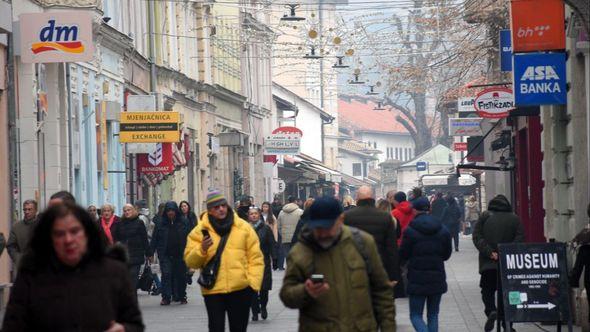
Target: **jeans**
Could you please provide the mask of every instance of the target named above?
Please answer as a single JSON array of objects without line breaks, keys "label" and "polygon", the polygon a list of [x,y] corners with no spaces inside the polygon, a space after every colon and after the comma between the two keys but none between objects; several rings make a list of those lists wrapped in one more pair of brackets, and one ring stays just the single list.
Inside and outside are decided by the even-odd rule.
[{"label": "jeans", "polygon": [[225,317],[227,312],[230,332],[246,332],[249,318],[249,311],[254,293],[250,286],[242,290],[234,292],[222,294],[205,295],[204,297],[208,318],[208,326],[210,332],[225,332]]},{"label": "jeans", "polygon": [[252,300],[252,314],[254,315],[258,315],[261,311],[262,309],[266,309],[268,301],[268,297],[269,291],[267,290],[262,290],[258,293],[253,293]]},{"label": "jeans", "polygon": [[[436,295],[423,296],[419,295],[409,295],[410,320],[414,328],[417,332],[438,332],[438,320],[439,308],[442,294],[438,294]],[[426,324],[423,319],[423,314],[425,303],[427,306],[427,319],[428,323]]]},{"label": "jeans", "polygon": [[186,298],[186,266],[181,256],[165,256],[159,258],[160,262],[160,267],[162,275],[162,299],[170,300],[172,296],[173,301],[179,301]]},{"label": "jeans", "polygon": [[282,243],[280,248],[279,257],[278,268],[280,269],[284,269],[285,267],[286,259],[291,248],[291,243]]}]

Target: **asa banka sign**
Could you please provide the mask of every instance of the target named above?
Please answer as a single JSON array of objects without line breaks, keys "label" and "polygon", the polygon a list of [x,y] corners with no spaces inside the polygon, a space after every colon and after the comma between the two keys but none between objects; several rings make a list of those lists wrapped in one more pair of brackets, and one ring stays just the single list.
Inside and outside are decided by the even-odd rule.
[{"label": "asa banka sign", "polygon": [[94,48],[92,34],[92,17],[89,13],[81,11],[73,12],[54,12],[23,14],[19,16],[21,35],[21,62],[26,63],[80,62],[92,60],[94,55]]},{"label": "asa banka sign", "polygon": [[500,271],[503,293],[504,308],[507,322],[541,322],[545,321],[558,322],[568,321],[570,312],[569,305],[569,293],[566,257],[566,249],[564,243],[540,243],[536,244],[499,244]]},{"label": "asa banka sign", "polygon": [[265,137],[264,141],[264,145],[266,153],[269,154],[282,155],[280,154],[293,155],[300,153],[300,144],[301,138],[303,134],[301,130],[295,127],[289,127],[280,127],[274,130],[271,135]]},{"label": "asa banka sign", "polygon": [[567,104],[566,69],[566,57],[565,53],[530,53],[528,54],[514,54],[514,73],[515,103],[519,106],[547,105],[552,104]]}]

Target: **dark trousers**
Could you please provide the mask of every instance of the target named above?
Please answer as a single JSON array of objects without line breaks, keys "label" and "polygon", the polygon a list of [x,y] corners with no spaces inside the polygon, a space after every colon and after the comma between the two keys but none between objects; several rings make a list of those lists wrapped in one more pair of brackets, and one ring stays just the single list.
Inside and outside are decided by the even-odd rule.
[{"label": "dark trousers", "polygon": [[137,284],[139,276],[141,265],[130,265],[129,267],[129,271],[132,285],[132,289],[137,290]]},{"label": "dark trousers", "polygon": [[181,256],[166,256],[159,258],[160,262],[160,267],[162,275],[162,298],[166,300],[170,300],[172,296],[173,301],[179,301],[186,298],[186,266]]},{"label": "dark trousers", "polygon": [[267,290],[262,290],[258,293],[254,292],[252,298],[252,307],[251,307],[253,316],[254,315],[258,315],[261,311],[262,309],[266,309],[268,301],[268,297],[269,291]]},{"label": "dark trousers", "polygon": [[249,318],[249,310],[252,302],[253,290],[249,287],[242,290],[225,294],[204,295],[204,300],[208,316],[208,324],[210,332],[225,332],[225,316],[227,311],[229,323],[230,332],[246,332]]},{"label": "dark trousers", "polygon": [[[503,319],[503,312],[502,291],[501,287],[498,283],[498,274],[497,270],[488,270],[482,272],[481,275],[480,283],[482,298],[485,309],[484,311],[487,317],[491,312],[496,311],[501,319]],[[499,308],[496,307],[496,291],[500,292],[499,293]]]},{"label": "dark trousers", "polygon": [[291,248],[291,243],[282,243],[280,249],[278,267],[280,269],[285,269],[286,259]]},{"label": "dark trousers", "polygon": [[459,230],[455,230],[451,233],[452,239],[452,240],[454,243],[454,247],[458,252],[459,246]]}]

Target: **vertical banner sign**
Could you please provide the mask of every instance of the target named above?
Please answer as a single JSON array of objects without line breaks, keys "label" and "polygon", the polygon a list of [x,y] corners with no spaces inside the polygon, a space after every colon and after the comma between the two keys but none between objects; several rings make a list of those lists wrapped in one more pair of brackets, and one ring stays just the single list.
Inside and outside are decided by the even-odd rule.
[{"label": "vertical banner sign", "polygon": [[93,36],[92,25],[92,17],[89,12],[77,11],[69,11],[65,12],[52,12],[23,14],[19,16],[20,23],[21,45],[21,61],[24,63],[43,63],[92,61],[94,54]]},{"label": "vertical banner sign", "polygon": [[546,50],[561,50],[565,49],[565,6],[563,0],[511,0],[511,21],[512,43],[513,53]]},{"label": "vertical banner sign", "polygon": [[558,104],[562,105],[567,103],[566,70],[566,58],[565,53],[530,53],[526,54],[514,54],[514,70],[513,75],[515,94],[515,104],[518,106],[528,106]]},{"label": "vertical banner sign", "polygon": [[509,244],[499,244],[500,273],[504,303],[505,319],[510,322],[567,322],[570,318],[568,274],[566,259],[566,248],[564,243],[538,243],[532,244],[513,243]]},{"label": "vertical banner sign", "polygon": [[502,72],[508,72],[512,71],[512,51],[511,34],[511,30],[501,30],[499,38],[500,42],[500,67]]}]

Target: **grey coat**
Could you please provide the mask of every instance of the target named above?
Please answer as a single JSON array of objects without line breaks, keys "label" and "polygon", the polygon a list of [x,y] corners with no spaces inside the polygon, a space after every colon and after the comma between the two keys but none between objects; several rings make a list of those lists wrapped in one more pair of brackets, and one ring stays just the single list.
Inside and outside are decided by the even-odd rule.
[{"label": "grey coat", "polygon": [[472,238],[473,242],[479,251],[479,273],[489,270],[496,270],[498,267],[498,262],[491,259],[491,254],[498,251],[498,244],[503,243],[516,243],[525,241],[524,229],[519,217],[512,212],[512,207],[504,196],[498,196],[491,200],[487,211],[483,213],[475,225]]},{"label": "grey coat", "polygon": [[15,223],[12,227],[6,247],[9,255],[17,267],[21,256],[24,252],[27,247],[37,220],[37,218],[30,220],[24,220]]}]

